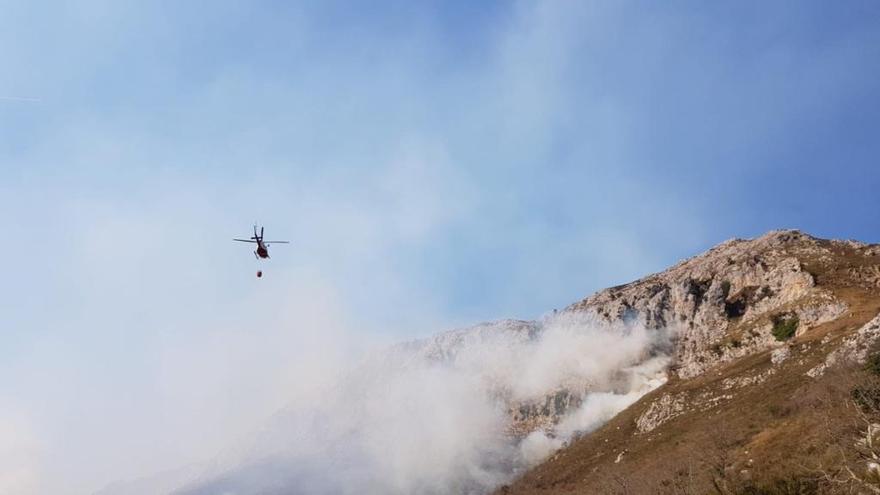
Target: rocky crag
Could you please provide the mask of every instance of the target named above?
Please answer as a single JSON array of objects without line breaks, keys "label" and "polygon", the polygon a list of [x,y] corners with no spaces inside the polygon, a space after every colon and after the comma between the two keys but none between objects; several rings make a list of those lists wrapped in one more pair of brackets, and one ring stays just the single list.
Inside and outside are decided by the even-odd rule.
[{"label": "rocky crag", "polygon": [[[833,492],[833,486],[853,488],[859,476],[858,460],[847,483],[832,484],[830,471],[812,461],[829,456],[816,428],[840,407],[849,407],[851,400],[803,403],[830,390],[830,376],[870,359],[880,333],[880,245],[819,239],[794,230],[774,231],[753,240],[731,239],[700,255],[681,262],[666,271],[599,292],[566,308],[566,312],[586,314],[608,324],[639,325],[668,335],[672,361],[668,371],[669,381],[625,410],[603,427],[571,444],[514,483],[501,489],[503,493],[784,493]],[[781,475],[760,462],[787,466],[793,453],[809,445],[812,450]],[[767,491],[759,487],[794,479],[800,491]],[[706,457],[723,456],[724,462],[707,462]],[[637,481],[631,478],[635,469],[642,473]],[[742,490],[732,487],[734,477]]]},{"label": "rocky crag", "polygon": [[[843,286],[870,291],[880,289],[880,247],[849,241],[828,241],[815,238],[795,230],[772,231],[754,240],[732,239],[664,271],[627,284],[603,290],[566,308],[562,313],[581,314],[598,326],[617,328],[642,327],[665,335],[657,340],[656,353],[669,353],[672,357],[669,374],[681,379],[697,377],[708,370],[757,353],[772,351],[774,362],[780,362],[789,356],[788,340],[808,333],[815,328],[851,313],[852,301]],[[462,351],[485,345],[509,345],[538,340],[545,331],[541,321],[501,320],[439,334],[431,338],[404,344],[395,348],[411,359],[441,362],[454,361]],[[586,394],[595,390],[590,383],[579,382],[550,390],[538,397],[508,400],[511,433],[522,437],[539,428],[552,434],[554,426],[566,415],[581,405]],[[683,409],[682,398],[664,396],[639,420],[639,428],[646,432]],[[767,376],[741,378],[739,383],[757,383]],[[500,388],[494,391],[502,398],[508,394]],[[719,398],[711,398],[706,404],[718,402]]]}]

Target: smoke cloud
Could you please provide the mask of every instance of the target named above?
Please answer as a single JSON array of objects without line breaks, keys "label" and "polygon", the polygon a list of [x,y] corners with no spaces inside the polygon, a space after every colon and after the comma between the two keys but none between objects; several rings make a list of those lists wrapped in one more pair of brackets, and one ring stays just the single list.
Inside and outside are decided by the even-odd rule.
[{"label": "smoke cloud", "polygon": [[[249,441],[223,454],[201,478],[176,492],[180,495],[274,493],[333,494],[375,493],[398,494],[485,493],[541,460],[575,436],[593,430],[664,381],[666,332],[650,331],[640,327],[603,325],[584,315],[563,314],[535,322],[507,320],[444,333],[429,339],[401,344],[368,356],[329,387],[301,395]],[[562,390],[579,398],[580,404],[565,413],[552,428],[540,429],[524,437],[511,432],[511,416],[522,404],[538,404]]]}]

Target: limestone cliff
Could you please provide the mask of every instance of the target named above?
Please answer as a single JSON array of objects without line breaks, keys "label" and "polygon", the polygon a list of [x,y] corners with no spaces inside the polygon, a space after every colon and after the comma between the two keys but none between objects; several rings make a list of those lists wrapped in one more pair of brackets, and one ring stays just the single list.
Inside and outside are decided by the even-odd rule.
[{"label": "limestone cliff", "polygon": [[[880,245],[819,239],[794,230],[781,230],[751,240],[733,239],[661,272],[627,284],[603,290],[566,308],[566,312],[585,314],[605,323],[641,326],[671,335],[669,382],[642,398],[594,433],[586,435],[501,491],[505,493],[828,493],[846,489],[853,493],[870,492],[872,488],[857,484],[865,468],[864,453],[843,460],[846,447],[828,445],[850,436],[848,416],[864,419],[868,413],[853,411],[852,394],[875,394],[873,386],[839,385],[864,372],[846,365],[864,362],[876,354],[880,331]],[[826,468],[829,458],[842,458],[837,471]],[[794,486],[778,492],[780,483]],[[836,370],[848,370],[843,378]]]},{"label": "limestone cliff", "polygon": [[[753,354],[775,350],[774,359],[780,359],[789,350],[785,342],[848,313],[847,296],[835,290],[836,285],[819,283],[816,276],[835,276],[865,289],[880,289],[880,247],[849,241],[821,240],[795,230],[778,230],[752,240],[732,239],[666,270],[627,284],[603,290],[566,308],[563,313],[582,315],[597,325],[620,330],[640,326],[664,335],[656,340],[652,353],[671,353],[672,362],[668,372],[681,379],[693,378],[708,370]],[[407,356],[439,362],[455,360],[460,352],[483,345],[510,345],[539,339],[545,329],[540,321],[502,320],[443,333],[430,338],[401,345]],[[513,434],[523,436],[540,429],[552,434],[555,426],[567,414],[579,407],[588,393],[597,391],[597,387],[582,380],[551,389],[532,397],[511,397],[505,386],[489,386],[499,397],[506,398],[511,420],[509,429]],[[640,430],[650,430],[682,409],[681,398],[663,396],[640,421]],[[835,272],[843,258],[856,265],[840,273]]]},{"label": "limestone cliff", "polygon": [[[772,232],[753,240],[729,240],[696,257],[684,261],[665,271],[628,284],[604,290],[571,306],[566,310],[590,312],[605,320],[634,320],[652,329],[668,328],[675,333],[675,373],[682,378],[694,377],[709,368],[734,359],[780,345],[771,330],[783,320],[796,322],[795,335],[800,335],[821,324],[834,319],[847,311],[847,303],[828,288],[818,285],[808,266],[819,267],[832,263],[836,252],[847,250],[868,260],[880,253],[878,248],[850,242],[823,241],[793,230]],[[865,271],[864,283],[876,287],[880,279],[872,268]]]}]

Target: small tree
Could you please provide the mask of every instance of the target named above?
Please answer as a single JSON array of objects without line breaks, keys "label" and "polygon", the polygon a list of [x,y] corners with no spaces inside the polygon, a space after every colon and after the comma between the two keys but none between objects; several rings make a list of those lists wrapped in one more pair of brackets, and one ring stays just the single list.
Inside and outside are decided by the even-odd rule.
[{"label": "small tree", "polygon": [[799,324],[799,318],[795,315],[782,315],[774,318],[772,332],[777,341],[784,341],[789,339],[794,336]]}]

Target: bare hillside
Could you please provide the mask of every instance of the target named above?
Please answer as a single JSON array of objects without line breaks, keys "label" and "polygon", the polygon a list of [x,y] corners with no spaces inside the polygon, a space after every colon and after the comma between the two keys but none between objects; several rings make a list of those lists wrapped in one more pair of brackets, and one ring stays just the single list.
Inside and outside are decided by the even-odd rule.
[{"label": "bare hillside", "polygon": [[878,493],[878,463],[873,447],[880,393],[872,352],[880,332],[880,246],[848,241],[821,240],[797,231],[775,231],[753,240],[731,240],[665,271],[625,285],[606,289],[571,306],[565,311],[590,314],[607,322],[633,322],[651,329],[669,331],[672,360],[668,382],[641,398],[599,429],[576,440],[499,492],[512,494],[607,493]]}]

